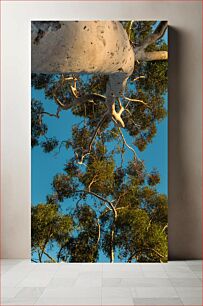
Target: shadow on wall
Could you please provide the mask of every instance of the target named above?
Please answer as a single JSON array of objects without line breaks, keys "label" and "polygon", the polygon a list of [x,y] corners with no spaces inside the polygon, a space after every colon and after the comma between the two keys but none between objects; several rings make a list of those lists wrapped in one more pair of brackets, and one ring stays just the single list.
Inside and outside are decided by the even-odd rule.
[{"label": "shadow on wall", "polygon": [[186,91],[191,90],[190,88],[186,88],[189,79],[187,75],[183,78],[192,63],[192,60],[187,64],[188,57],[187,50],[185,52],[185,44],[184,40],[188,34],[178,30],[177,28],[169,27],[169,128],[169,191],[169,260],[184,259],[200,259],[202,253],[201,238],[202,234],[201,219],[201,199],[201,167],[199,159],[193,162],[194,156],[194,152],[199,149],[195,145],[197,136],[195,134],[194,127],[191,126],[191,134],[187,134],[188,125],[193,123],[192,117],[190,122],[190,114],[193,115],[193,106],[195,102],[195,116],[197,112],[197,107],[201,106],[201,101],[190,101],[190,99],[185,100]]}]

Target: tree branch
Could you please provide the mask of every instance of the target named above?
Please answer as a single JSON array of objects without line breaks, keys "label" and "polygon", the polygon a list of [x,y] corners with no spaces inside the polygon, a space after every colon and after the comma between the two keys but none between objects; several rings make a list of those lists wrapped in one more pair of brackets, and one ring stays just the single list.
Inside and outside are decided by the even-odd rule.
[{"label": "tree branch", "polygon": [[123,96],[124,99],[130,102],[137,102],[142,104],[149,108],[150,108],[148,104],[142,100],[130,98]]},{"label": "tree branch", "polygon": [[40,113],[40,114],[44,114],[50,116],[50,117],[54,117],[59,118],[59,114],[60,110],[57,110],[56,114],[51,113],[47,112],[45,112],[45,111]]},{"label": "tree branch", "polygon": [[118,130],[121,136],[123,141],[126,146],[127,147],[133,152],[135,159],[139,161],[139,158],[138,158],[136,153],[134,149],[127,143],[125,138],[122,132],[120,127],[118,127]]},{"label": "tree branch", "polygon": [[152,61],[163,60],[167,60],[168,58],[168,51],[154,51],[148,52],[142,51],[144,52],[138,52],[136,56],[136,59],[142,61]]},{"label": "tree branch", "polygon": [[140,76],[135,78],[134,77],[133,81],[136,81],[140,79],[145,79],[145,76]]},{"label": "tree branch", "polygon": [[98,229],[98,236],[96,244],[97,246],[99,244],[101,236],[101,226],[99,222],[99,219],[97,219]]},{"label": "tree branch", "polygon": [[158,25],[157,27],[152,34],[151,34],[138,46],[134,48],[135,55],[135,59],[139,61],[140,60],[146,61],[163,60],[167,60],[168,58],[168,52],[166,51],[159,51],[145,52],[145,49],[150,45],[154,43],[162,37],[167,29],[168,23],[167,21],[161,21]]},{"label": "tree branch", "polygon": [[57,261],[53,258],[45,251],[43,251],[43,254],[47,256],[52,262],[56,263]]},{"label": "tree branch", "polygon": [[108,204],[116,217],[117,217],[117,212],[114,206],[111,201],[108,200],[103,198],[103,197],[91,191],[83,190],[77,190],[74,192],[78,193],[82,193],[89,194],[94,196],[100,200]]},{"label": "tree branch", "polygon": [[88,146],[88,150],[86,151],[85,152],[82,156],[80,161],[77,163],[82,164],[85,157],[90,154],[92,147],[94,141],[97,135],[99,129],[102,125],[108,114],[108,112],[106,112],[100,120],[92,136]]},{"label": "tree branch", "polygon": [[167,257],[157,251],[153,248],[143,248],[145,249],[135,251],[128,259],[127,262],[131,262],[133,258],[135,258],[137,254],[141,252],[142,250],[142,253],[146,251],[151,251],[153,252],[161,258],[163,258]]},{"label": "tree branch", "polygon": [[152,34],[151,34],[143,41],[141,45],[135,48],[135,50],[144,49],[145,49],[150,45],[154,43],[161,38],[164,34],[168,26],[168,22],[166,21],[161,21],[156,28]]},{"label": "tree branch", "polygon": [[163,233],[168,227],[168,224],[166,224],[162,230]]},{"label": "tree branch", "polygon": [[53,97],[54,99],[57,105],[58,105],[64,110],[70,109],[72,107],[78,105],[80,105],[86,102],[94,102],[94,100],[100,100],[98,101],[105,100],[105,97],[102,95],[94,93],[85,95],[80,97],[75,98],[75,95],[73,102],[69,103],[65,103],[61,102],[62,101],[58,99],[55,93],[54,92]]},{"label": "tree branch", "polygon": [[129,21],[127,25],[126,30],[129,40],[131,40],[131,36],[132,28],[134,21],[135,20],[130,20],[132,21]]}]

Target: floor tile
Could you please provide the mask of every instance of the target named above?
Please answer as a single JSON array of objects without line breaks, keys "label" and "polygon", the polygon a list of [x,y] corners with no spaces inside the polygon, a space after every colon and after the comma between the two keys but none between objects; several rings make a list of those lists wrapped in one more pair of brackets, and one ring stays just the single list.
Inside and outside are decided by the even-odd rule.
[{"label": "floor tile", "polygon": [[165,265],[159,263],[155,263],[149,264],[151,263],[146,263],[142,265],[142,268],[143,272],[160,272],[164,271],[164,267],[168,265],[167,264],[163,264]]},{"label": "floor tile", "polygon": [[23,288],[17,293],[16,298],[39,298],[43,293],[45,289],[46,288],[38,287],[25,287]]},{"label": "floor tile", "polygon": [[203,302],[201,297],[189,297],[191,298],[186,297],[182,297],[181,299],[183,303],[183,305],[191,305],[189,306],[203,305]]},{"label": "floor tile", "polygon": [[11,306],[18,305],[24,305],[28,306],[33,305],[35,304],[38,298],[34,297],[31,298],[31,297],[27,298],[13,298],[6,301],[4,305],[13,305]]},{"label": "floor tile", "polygon": [[80,276],[75,282],[75,286],[82,287],[93,287],[91,288],[97,287],[101,287],[102,285],[102,278],[100,277],[101,278],[97,278],[93,279],[95,278],[80,279]]},{"label": "floor tile", "polygon": [[116,287],[103,287],[102,290],[102,298],[129,298],[127,297],[131,296],[131,292],[130,288]]},{"label": "floor tile", "polygon": [[3,274],[4,274],[13,268],[13,265],[8,264],[10,265],[6,264],[8,265],[3,265],[2,264],[0,273]]},{"label": "floor tile", "polygon": [[143,271],[136,271],[138,272],[132,271],[104,271],[103,274],[103,278],[136,278],[134,277],[138,278],[142,278],[144,276]]},{"label": "floor tile", "polygon": [[101,288],[81,287],[75,286],[71,288],[65,288],[49,289],[45,289],[45,290],[41,297],[52,298],[68,298],[66,297],[73,298],[79,298],[77,297],[84,298],[90,297],[93,298],[100,298],[101,296]]},{"label": "floor tile", "polygon": [[134,301],[134,305],[148,305],[152,306],[161,305],[171,305],[169,306],[176,305],[183,305],[183,303],[181,299],[179,298],[134,298],[133,301]]},{"label": "floor tile", "polygon": [[22,288],[10,287],[2,287],[1,290],[1,294],[2,298],[12,298],[16,296],[21,289]]},{"label": "floor tile", "polygon": [[142,278],[138,279],[134,278],[130,278],[128,279],[124,279],[125,283],[130,287],[170,287],[172,286],[170,280],[168,278],[162,279],[164,278]]},{"label": "floor tile", "polygon": [[186,265],[171,265],[169,264],[164,266],[164,270],[167,272],[179,272],[190,273],[191,271],[190,267]]},{"label": "floor tile", "polygon": [[175,297],[179,297],[176,291],[173,287],[137,287],[134,289],[133,287],[132,292],[133,297],[148,298],[157,298],[168,297],[172,298]]},{"label": "floor tile", "polygon": [[190,266],[193,265],[202,265],[202,260],[186,260],[185,263]]},{"label": "floor tile", "polygon": [[4,274],[3,274],[1,278],[3,286],[13,286],[13,287],[18,285],[33,269],[32,265],[21,265],[20,263],[14,266],[14,267]]},{"label": "floor tile", "polygon": [[201,280],[197,278],[182,278],[184,279],[178,278],[170,278],[170,281],[173,287],[200,287],[202,284]]},{"label": "floor tile", "polygon": [[69,305],[73,306],[76,305],[80,306],[84,305],[85,306],[89,305],[100,306],[101,304],[101,297],[99,298],[92,298],[88,297],[84,298],[78,297],[75,298],[69,297],[64,298],[66,297],[60,298],[62,297],[56,298],[49,298],[41,297],[40,300],[39,298],[35,304],[36,305],[54,305],[52,306],[61,305],[65,305],[65,306]]},{"label": "floor tile", "polygon": [[144,271],[143,274],[144,277],[149,278],[168,278],[168,273],[167,275],[166,271]]},{"label": "floor tile", "polygon": [[126,287],[124,280],[121,278],[102,278],[102,287],[124,287],[122,286]]},{"label": "floor tile", "polygon": [[19,282],[18,286],[21,287],[46,287],[49,283],[53,277],[54,273],[52,272],[47,271],[46,273],[35,273],[36,271],[32,273],[31,273],[20,282]]},{"label": "floor tile", "polygon": [[202,280],[202,272],[199,272],[193,271],[193,274],[198,278]]},{"label": "floor tile", "polygon": [[3,305],[99,305],[134,305],[154,305],[182,305],[201,305],[201,297],[202,293],[201,288],[202,282],[201,261],[175,261],[164,264],[141,263],[125,264],[70,264],[66,263],[54,264],[34,264],[27,260],[1,260],[2,270],[2,283],[4,291]]},{"label": "floor tile", "polygon": [[181,298],[184,297],[189,297],[187,298],[196,297],[201,297],[202,295],[202,287],[177,287],[175,288],[178,294]]},{"label": "floor tile", "polygon": [[103,271],[104,272],[117,272],[115,271],[122,272],[126,272],[131,271],[129,272],[134,272],[134,273],[142,271],[142,265],[140,263],[134,264],[135,263],[130,264],[125,263],[107,264],[106,263],[102,265]]},{"label": "floor tile", "polygon": [[179,272],[173,271],[175,272],[168,272],[167,270],[167,274],[169,278],[181,278],[181,279],[185,278],[189,279],[187,278],[198,278],[196,274],[191,271],[192,272],[181,272],[177,271]]},{"label": "floor tile", "polygon": [[73,287],[75,285],[77,278],[70,278],[60,277],[56,277],[54,276],[50,281],[46,287],[47,288],[51,289],[52,288],[62,288]]},{"label": "floor tile", "polygon": [[109,298],[105,297],[102,297],[102,305],[106,305],[111,306],[111,305],[120,306],[118,305],[123,306],[127,305],[126,306],[134,305],[133,299],[130,297],[121,298],[119,297],[110,297],[112,298],[108,297]]},{"label": "floor tile", "polygon": [[200,264],[196,264],[198,265],[193,265],[189,266],[189,269],[196,272],[202,272],[202,265]]}]

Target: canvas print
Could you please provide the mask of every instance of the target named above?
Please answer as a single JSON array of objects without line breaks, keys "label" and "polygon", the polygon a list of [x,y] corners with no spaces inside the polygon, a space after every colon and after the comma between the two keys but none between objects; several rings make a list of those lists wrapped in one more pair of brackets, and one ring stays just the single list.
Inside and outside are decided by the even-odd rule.
[{"label": "canvas print", "polygon": [[167,21],[156,21],[77,21],[31,21],[31,88],[32,92],[31,105],[31,172],[32,205],[31,210],[32,261],[38,263],[77,263],[105,263],[166,262],[168,253],[167,186],[168,171],[167,166],[167,140],[168,70],[168,56]]}]

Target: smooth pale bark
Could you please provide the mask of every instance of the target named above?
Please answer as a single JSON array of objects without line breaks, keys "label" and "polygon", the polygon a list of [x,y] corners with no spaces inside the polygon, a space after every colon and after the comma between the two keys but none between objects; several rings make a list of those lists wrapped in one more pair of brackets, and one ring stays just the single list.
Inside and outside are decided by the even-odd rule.
[{"label": "smooth pale bark", "polygon": [[168,58],[168,52],[166,51],[156,51],[146,52],[143,50],[141,51],[139,51],[136,55],[136,60],[144,61],[148,61],[167,60]]},{"label": "smooth pale bark", "polygon": [[74,21],[68,21],[66,22],[59,22],[60,26],[61,27],[55,28],[51,25],[44,29],[45,22],[37,22],[32,32],[32,71],[38,73],[67,73],[72,72],[77,73],[97,73],[112,74],[118,72],[122,72],[128,74],[132,73],[134,66],[134,52],[131,46],[126,32],[123,27],[119,22],[109,21],[82,21],[78,22]]}]

